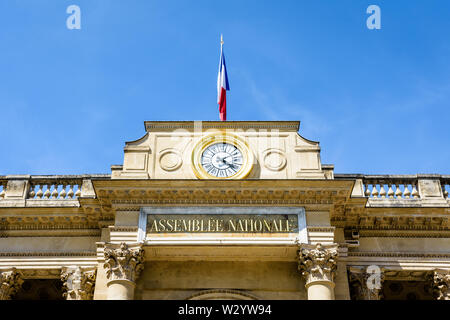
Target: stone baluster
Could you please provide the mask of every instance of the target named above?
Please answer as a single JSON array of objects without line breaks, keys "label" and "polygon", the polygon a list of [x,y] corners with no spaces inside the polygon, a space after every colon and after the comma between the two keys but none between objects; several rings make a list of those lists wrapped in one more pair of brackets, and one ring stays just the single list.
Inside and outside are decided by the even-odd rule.
[{"label": "stone baluster", "polygon": [[418,199],[419,197],[419,193],[416,187],[416,186],[415,182],[413,185],[412,183],[412,191],[411,195],[414,199]]},{"label": "stone baluster", "polygon": [[71,267],[67,268],[62,268],[61,279],[63,283],[63,297],[69,300],[92,300],[93,298],[94,289],[96,276],[96,270],[92,268],[90,269],[83,269],[79,267]]},{"label": "stone baluster", "polygon": [[42,199],[44,192],[43,194],[42,186],[43,188],[42,184],[39,184],[39,188],[36,194],[36,196],[38,199]]},{"label": "stone baluster", "polygon": [[376,183],[373,183],[372,186],[373,186],[372,189],[372,196],[373,198],[377,198],[379,193],[378,192],[378,191],[376,187]]},{"label": "stone baluster", "polygon": [[306,244],[302,244],[298,252],[298,268],[306,282],[305,287],[307,291],[308,300],[334,300],[334,286],[335,288],[334,278],[337,266],[338,246],[337,244],[331,244],[323,245],[319,243],[315,245]]},{"label": "stone baluster", "polygon": [[380,184],[380,197],[384,199],[385,197],[386,199],[386,192],[383,184],[381,182]]},{"label": "stone baluster", "polygon": [[66,191],[67,184],[65,183],[62,184],[62,189],[60,193],[59,194],[59,198],[61,199],[65,199],[67,194]]},{"label": "stone baluster", "polygon": [[76,199],[77,198],[81,196],[81,184],[78,184],[77,186],[77,190],[75,194]]},{"label": "stone baluster", "polygon": [[69,190],[67,194],[67,197],[70,199],[72,199],[74,195],[73,189],[73,185],[71,184],[69,184]]},{"label": "stone baluster", "polygon": [[53,184],[52,184],[54,188],[51,194],[52,199],[57,199],[58,197],[58,186],[59,186],[57,182]]},{"label": "stone baluster", "polygon": [[448,184],[446,184],[444,181],[442,184],[442,188],[443,194],[445,199],[448,199],[449,197],[449,193],[446,188],[446,186],[448,186]]},{"label": "stone baluster", "polygon": [[365,185],[365,193],[364,193],[366,197],[370,197],[371,193],[371,191],[369,189],[369,185],[367,182]]},{"label": "stone baluster", "polygon": [[44,193],[44,197],[47,199],[49,199],[51,195],[50,188],[51,188],[51,184],[45,184],[46,190]]},{"label": "stone baluster", "polygon": [[405,188],[403,194],[405,199],[406,199],[410,198],[411,194],[410,190],[409,190],[407,182],[406,184],[405,182],[404,187]]},{"label": "stone baluster", "polygon": [[107,300],[132,300],[134,297],[134,291],[137,279],[144,267],[144,251],[141,246],[141,244],[136,244],[131,248],[125,243],[119,244],[105,244],[104,254],[105,260],[104,266],[107,278]]},{"label": "stone baluster", "polygon": [[380,274],[372,273],[368,273],[365,268],[355,268],[351,267],[349,271],[349,284],[351,288],[352,300],[381,300],[383,297],[382,290],[382,286],[385,278],[383,270],[380,269]]},{"label": "stone baluster", "polygon": [[[394,196],[395,194],[395,198],[399,199],[403,199],[402,198],[403,193],[400,188],[400,183],[396,184],[396,190]],[[406,187],[405,185],[405,189],[406,191]]]},{"label": "stone baluster", "polygon": [[432,288],[433,294],[437,300],[450,300],[450,270],[441,270],[437,269],[439,270],[435,270],[432,276]]},{"label": "stone baluster", "polygon": [[388,193],[387,191],[388,197],[389,199],[393,199],[394,197],[394,192],[392,188],[392,184],[388,184]]},{"label": "stone baluster", "polygon": [[30,183],[30,190],[29,190],[27,198],[29,199],[33,199],[36,196],[35,189],[36,186],[34,184]]},{"label": "stone baluster", "polygon": [[11,269],[0,270],[0,300],[11,300],[11,299],[21,287],[23,282],[21,275],[15,268],[9,268]]},{"label": "stone baluster", "polygon": [[5,183],[1,183],[0,186],[2,189],[2,191],[0,193],[0,199],[4,199],[6,194],[6,185]]}]

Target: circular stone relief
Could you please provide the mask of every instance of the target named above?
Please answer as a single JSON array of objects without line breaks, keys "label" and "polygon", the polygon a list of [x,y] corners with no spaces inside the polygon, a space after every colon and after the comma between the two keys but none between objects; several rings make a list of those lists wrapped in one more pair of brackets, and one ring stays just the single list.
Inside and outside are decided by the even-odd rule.
[{"label": "circular stone relief", "polygon": [[162,151],[160,154],[159,159],[159,163],[161,168],[166,171],[172,171],[176,170],[181,166],[182,162],[182,158],[180,152],[174,149],[167,149],[169,150]]},{"label": "circular stone relief", "polygon": [[264,152],[263,157],[263,163],[266,168],[273,171],[278,171],[282,170],[285,166],[287,161],[286,162],[286,158],[284,154],[281,150],[275,149],[269,149]]}]

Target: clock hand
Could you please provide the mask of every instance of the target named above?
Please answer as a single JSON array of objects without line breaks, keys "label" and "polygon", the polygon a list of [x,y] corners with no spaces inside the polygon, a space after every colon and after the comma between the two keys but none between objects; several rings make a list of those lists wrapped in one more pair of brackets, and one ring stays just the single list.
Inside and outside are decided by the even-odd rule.
[{"label": "clock hand", "polygon": [[225,161],[225,158],[223,162],[228,165],[229,165],[230,168],[234,168],[235,170],[236,166],[232,163],[228,163],[230,162]]}]

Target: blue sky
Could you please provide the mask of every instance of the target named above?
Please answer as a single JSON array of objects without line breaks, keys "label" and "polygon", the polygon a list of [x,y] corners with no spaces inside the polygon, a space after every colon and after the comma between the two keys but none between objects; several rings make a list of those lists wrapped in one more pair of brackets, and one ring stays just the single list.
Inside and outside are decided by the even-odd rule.
[{"label": "blue sky", "polygon": [[[62,174],[109,173],[111,164],[122,164],[124,142],[137,139],[144,134],[143,120],[219,120],[216,99],[216,86],[220,33],[224,34],[226,59],[231,90],[227,96],[229,120],[301,120],[300,135],[319,142],[322,148],[322,162],[335,164],[335,173],[398,174],[433,173],[450,174],[450,2],[445,0],[417,1],[304,0],[278,1],[231,0],[227,1],[196,0],[170,1],[130,0],[6,0],[0,2],[0,134],[2,146],[0,153],[0,174]],[[81,7],[81,30],[68,30],[66,8],[73,3]],[[381,30],[368,30],[366,9],[371,3],[381,7]]]}]

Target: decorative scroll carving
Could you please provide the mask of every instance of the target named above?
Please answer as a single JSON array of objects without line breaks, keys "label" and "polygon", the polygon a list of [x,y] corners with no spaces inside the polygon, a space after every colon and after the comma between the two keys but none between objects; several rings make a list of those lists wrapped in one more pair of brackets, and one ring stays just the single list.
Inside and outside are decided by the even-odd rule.
[{"label": "decorative scroll carving", "polygon": [[4,270],[0,270],[0,300],[10,300],[15,293],[21,288],[23,282],[21,274],[14,268]]},{"label": "decorative scroll carving", "polygon": [[433,294],[437,300],[450,300],[450,271],[448,270],[435,270],[432,280],[433,280],[433,286],[432,284]]},{"label": "decorative scroll carving", "polygon": [[298,268],[306,280],[306,285],[316,281],[328,281],[333,282],[337,266],[338,248],[337,244],[327,245],[320,244],[312,245],[302,244],[298,253]]},{"label": "decorative scroll carving", "polygon": [[68,268],[62,268],[61,279],[63,283],[63,291],[64,289],[63,297],[69,300],[92,300],[93,296],[96,276],[96,270],[84,270],[79,267],[72,267]]},{"label": "decorative scroll carving", "polygon": [[105,268],[107,277],[109,281],[116,280],[126,280],[135,282],[144,267],[144,250],[140,247],[129,249],[127,244],[122,242],[120,245],[116,244],[107,244],[104,251],[105,261],[104,268]]},{"label": "decorative scroll carving", "polygon": [[382,290],[385,277],[384,270],[380,269],[380,273],[373,273],[367,272],[366,268],[351,268],[349,271],[349,281],[351,297],[352,300],[379,300],[383,299],[383,294]]}]

